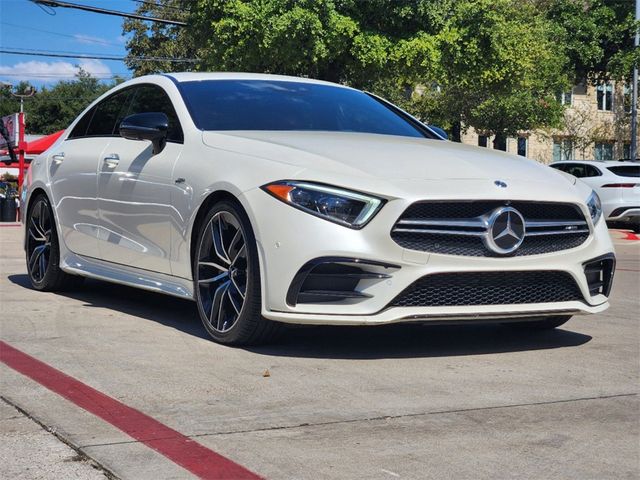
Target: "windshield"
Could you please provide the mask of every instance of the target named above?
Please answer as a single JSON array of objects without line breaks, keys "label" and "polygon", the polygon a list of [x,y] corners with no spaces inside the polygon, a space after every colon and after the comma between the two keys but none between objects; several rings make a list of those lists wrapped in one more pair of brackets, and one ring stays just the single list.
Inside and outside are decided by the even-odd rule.
[{"label": "windshield", "polygon": [[334,86],[299,82],[252,80],[210,80],[184,82],[180,83],[180,90],[197,127],[202,130],[258,130],[360,132],[425,138],[429,132],[415,125],[408,119],[367,94],[356,90]]}]

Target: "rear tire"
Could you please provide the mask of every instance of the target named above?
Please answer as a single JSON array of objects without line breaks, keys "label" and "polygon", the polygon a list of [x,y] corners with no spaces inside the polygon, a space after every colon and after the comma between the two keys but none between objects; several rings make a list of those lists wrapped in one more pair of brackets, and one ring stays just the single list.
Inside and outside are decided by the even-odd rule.
[{"label": "rear tire", "polygon": [[571,316],[552,316],[539,320],[525,321],[506,324],[512,327],[525,330],[538,331],[551,330],[561,326],[571,319]]},{"label": "rear tire", "polygon": [[255,237],[247,215],[238,203],[230,200],[224,200],[215,204],[200,223],[193,261],[194,293],[200,317],[206,330],[216,342],[227,345],[252,345],[263,344],[273,340],[282,330],[282,324],[265,319],[261,315],[261,287],[258,252]]},{"label": "rear tire", "polygon": [[28,275],[33,288],[42,291],[58,291],[74,289],[82,284],[85,278],[68,274],[62,271],[59,265],[60,259],[60,252],[58,235],[52,209],[47,198],[44,194],[40,194],[31,201],[26,217],[26,261]]}]

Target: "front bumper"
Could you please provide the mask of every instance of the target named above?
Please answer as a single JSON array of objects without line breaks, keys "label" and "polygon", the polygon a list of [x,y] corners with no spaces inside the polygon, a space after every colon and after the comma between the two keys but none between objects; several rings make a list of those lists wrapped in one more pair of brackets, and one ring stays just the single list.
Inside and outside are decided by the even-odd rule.
[{"label": "front bumper", "polygon": [[[501,258],[459,256],[428,253],[406,249],[394,242],[390,235],[391,227],[412,201],[403,199],[391,199],[375,218],[363,230],[353,230],[331,223],[295,209],[271,197],[259,189],[244,193],[242,198],[255,229],[261,265],[263,317],[287,323],[310,324],[355,325],[412,322],[486,321],[490,319],[534,318],[555,315],[570,315],[598,313],[608,308],[607,296],[600,294],[591,295],[584,271],[584,262],[611,253],[613,249],[604,220],[598,223],[587,240],[579,247],[547,254]],[[560,302],[495,305],[461,305],[430,307],[389,307],[390,303],[413,282],[427,275],[451,272],[478,272],[541,271],[546,270],[567,272],[575,281],[584,300]],[[302,266],[319,257],[346,257],[385,263],[396,266],[384,280],[370,283],[360,290],[368,297],[350,301],[334,303],[308,303],[292,304],[287,301],[287,294],[294,279]]]},{"label": "front bumper", "polygon": [[640,223],[640,207],[628,206],[626,207],[618,207],[612,211],[607,218],[607,221],[611,222],[626,223]]}]

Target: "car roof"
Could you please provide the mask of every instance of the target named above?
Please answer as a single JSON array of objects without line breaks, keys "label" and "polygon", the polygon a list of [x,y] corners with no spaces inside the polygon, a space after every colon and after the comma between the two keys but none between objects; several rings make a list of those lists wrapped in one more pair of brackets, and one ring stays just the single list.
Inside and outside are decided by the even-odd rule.
[{"label": "car roof", "polygon": [[214,80],[251,80],[274,81],[292,82],[318,84],[346,88],[351,88],[346,86],[330,82],[308,78],[291,76],[267,74],[242,72],[178,72],[174,73],[167,73],[163,75],[171,78],[175,81],[180,83],[184,82]]},{"label": "car roof", "polygon": [[569,163],[590,164],[602,164],[605,162],[598,160],[563,160],[559,161],[552,162],[549,164],[563,164]]}]

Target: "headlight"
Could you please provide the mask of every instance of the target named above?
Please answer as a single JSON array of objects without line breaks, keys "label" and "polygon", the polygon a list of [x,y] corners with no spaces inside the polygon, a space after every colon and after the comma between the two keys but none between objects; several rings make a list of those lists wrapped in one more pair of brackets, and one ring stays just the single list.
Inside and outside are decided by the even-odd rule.
[{"label": "headlight", "polygon": [[587,205],[593,224],[596,225],[602,215],[602,211],[601,202],[599,197],[595,191],[592,192],[587,201]]},{"label": "headlight", "polygon": [[305,182],[289,181],[280,181],[263,186],[263,190],[280,200],[308,213],[351,228],[359,229],[368,223],[384,204],[384,200],[376,197],[335,187]]}]

